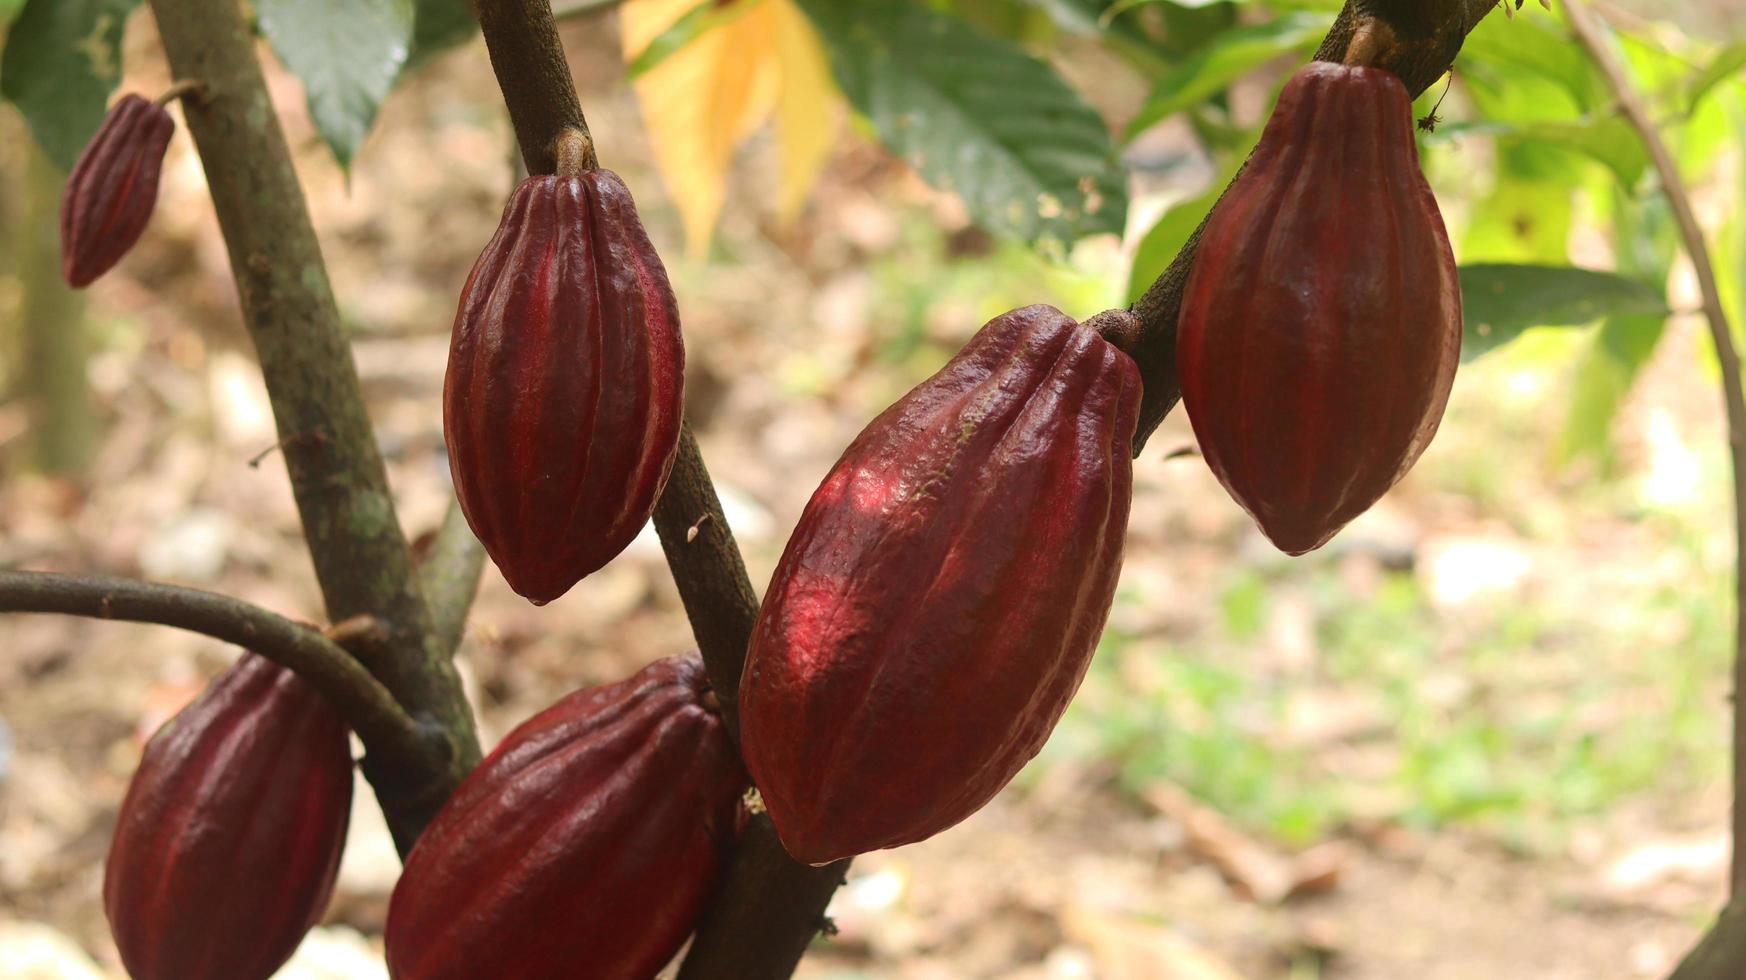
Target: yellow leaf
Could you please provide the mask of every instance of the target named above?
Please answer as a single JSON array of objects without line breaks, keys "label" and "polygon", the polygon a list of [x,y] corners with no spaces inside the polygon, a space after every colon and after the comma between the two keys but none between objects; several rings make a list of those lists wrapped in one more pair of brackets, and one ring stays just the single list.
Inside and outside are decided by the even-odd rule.
[{"label": "yellow leaf", "polygon": [[841,99],[820,40],[804,14],[789,0],[768,0],[775,23],[775,45],[781,68],[781,88],[776,109],[782,166],[782,187],[779,213],[784,221],[791,220],[799,211],[824,165],[828,162],[841,121],[838,105]]},{"label": "yellow leaf", "polygon": [[[723,203],[727,171],[738,143],[768,119],[774,110],[781,78],[776,46],[773,0],[738,0],[757,7],[680,48],[638,79],[635,87],[650,138],[654,158],[685,225],[688,247],[695,255],[707,245]],[[631,58],[693,6],[697,0],[636,0],[622,7],[624,49]]]}]

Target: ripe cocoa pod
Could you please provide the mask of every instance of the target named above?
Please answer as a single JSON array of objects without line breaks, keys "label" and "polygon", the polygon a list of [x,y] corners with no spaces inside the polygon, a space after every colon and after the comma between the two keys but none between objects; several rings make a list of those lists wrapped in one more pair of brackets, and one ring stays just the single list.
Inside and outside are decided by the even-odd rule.
[{"label": "ripe cocoa pod", "polygon": [[156,202],[161,165],[174,128],[173,119],[164,108],[140,96],[128,94],[116,102],[78,158],[65,184],[60,217],[63,278],[71,285],[81,289],[112,268],[137,242],[150,218]]},{"label": "ripe cocoa pod", "polygon": [[133,980],[267,980],[290,956],[327,905],[345,840],[353,782],[347,731],[339,716],[305,680],[261,656],[246,654],[158,732],[148,744],[121,807],[105,869],[104,905],[121,958]]},{"label": "ripe cocoa pod", "polygon": [[650,980],[684,943],[723,865],[724,846],[732,842],[746,779],[719,715],[706,704],[707,682],[701,661],[693,655],[657,661],[625,681],[572,693],[518,727],[461,784],[421,837],[409,858],[391,901],[386,931],[387,964],[395,980],[466,980],[490,975],[530,980]]},{"label": "ripe cocoa pod", "polygon": [[1251,159],[1206,222],[1182,302],[1176,349],[1183,398],[1204,456],[1216,476],[1280,549],[1294,555],[1316,549],[1388,491],[1415,463],[1440,425],[1459,358],[1462,312],[1456,266],[1436,201],[1420,170],[1409,97],[1398,77],[1379,69],[1314,62],[1290,79]]},{"label": "ripe cocoa pod", "polygon": [[753,634],[740,692],[741,750],[780,838],[792,856],[814,864],[925,839],[979,810],[1040,749],[1082,679],[1113,599],[1131,496],[1130,443],[1142,388],[1135,362],[1096,332],[1048,306],[1034,306],[1005,314],[986,325],[954,359],[876,418],[848,448],[808,503],[775,572]]},{"label": "ripe cocoa pod", "polygon": [[549,602],[623,551],[649,517],[675,458],[681,419],[684,356],[676,304],[661,261],[646,236],[629,191],[611,171],[595,170],[576,176],[531,176],[514,191],[497,233],[480,256],[463,291],[455,323],[444,392],[445,434],[456,492],[471,527],[514,590],[539,605]]}]

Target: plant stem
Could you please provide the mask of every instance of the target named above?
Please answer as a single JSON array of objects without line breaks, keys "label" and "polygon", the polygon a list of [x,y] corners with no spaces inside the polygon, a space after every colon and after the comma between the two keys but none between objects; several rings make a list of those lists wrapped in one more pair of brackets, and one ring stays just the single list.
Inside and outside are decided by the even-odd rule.
[{"label": "plant stem", "polygon": [[478,0],[475,7],[494,70],[505,99],[529,174],[555,174],[557,167],[555,140],[566,128],[578,129],[588,141],[582,165],[585,170],[599,167],[591,135],[577,96],[548,0]]},{"label": "plant stem", "polygon": [[[1497,0],[1348,0],[1317,53],[1315,60],[1337,62],[1344,60],[1360,27],[1380,35],[1385,28],[1391,44],[1366,51],[1366,62],[1399,75],[1414,98],[1447,72],[1467,35],[1497,6]],[[1137,457],[1153,431],[1181,399],[1175,361],[1176,325],[1188,276],[1205,226],[1204,219],[1165,271],[1132,309],[1143,320],[1143,332],[1134,354],[1145,386],[1133,450]]]},{"label": "plant stem", "polygon": [[477,735],[454,667],[437,641],[401,527],[304,198],[257,59],[254,36],[236,0],[151,0],[160,36],[176,77],[202,79],[207,98],[184,101],[184,114],[201,157],[249,330],[259,357],[303,527],[331,622],[367,613],[387,624],[390,642],[371,668],[411,715],[443,731],[453,748],[447,768],[427,771],[422,760],[371,756],[363,761],[402,854],[480,756]]},{"label": "plant stem", "polygon": [[370,751],[396,757],[422,758],[425,767],[446,767],[447,743],[416,723],[385,688],[354,657],[320,631],[235,598],[200,590],[117,577],[18,571],[0,572],[0,613],[57,613],[101,619],[160,624],[196,632],[246,648],[300,674],[329,699]]},{"label": "plant stem", "polygon": [[[1733,476],[1736,554],[1735,573],[1735,624],[1733,674],[1733,771],[1732,856],[1729,880],[1730,895],[1737,900],[1746,895],[1746,714],[1739,702],[1740,692],[1746,691],[1746,576],[1741,575],[1740,562],[1746,555],[1746,464],[1746,397],[1739,359],[1720,293],[1714,267],[1688,191],[1669,149],[1585,0],[1565,0],[1564,7],[1573,32],[1609,85],[1621,109],[1648,152],[1672,211],[1699,284],[1703,310],[1719,362]],[[1709,937],[1691,955],[1710,965],[1708,972],[1690,972],[1684,964],[1677,976],[1738,977],[1746,973],[1746,937]],[[1746,930],[1746,917],[1737,911],[1718,918],[1717,930]],[[1732,947],[1732,957],[1721,955]]]},{"label": "plant stem", "polygon": [[423,592],[430,606],[434,640],[438,649],[451,657],[459,646],[473,601],[477,593],[486,557],[483,547],[473,534],[457,501],[453,499],[418,569]]},{"label": "plant stem", "polygon": [[[688,980],[783,978],[789,976],[822,923],[825,904],[844,874],[847,861],[819,870],[796,862],[782,849],[766,816],[750,820],[718,898],[705,917],[681,973]],[[725,718],[736,735],[738,679],[757,609],[756,595],[689,425],[682,432],[674,469],[654,512],[654,522]],[[547,0],[480,0],[477,13],[529,173],[552,173],[557,164],[552,152],[555,136],[570,126],[588,133]]]}]

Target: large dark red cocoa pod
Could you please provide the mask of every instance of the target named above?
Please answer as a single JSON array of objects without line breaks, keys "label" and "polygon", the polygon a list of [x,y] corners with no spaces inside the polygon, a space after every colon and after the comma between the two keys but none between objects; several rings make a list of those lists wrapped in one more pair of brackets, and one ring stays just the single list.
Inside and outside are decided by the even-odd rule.
[{"label": "large dark red cocoa pod", "polygon": [[103,894],[106,912],[123,961],[134,980],[267,980],[290,956],[327,905],[344,844],[353,784],[347,729],[337,714],[305,680],[261,656],[246,654],[158,732],[148,744],[121,808],[106,866]]},{"label": "large dark red cocoa pod", "polygon": [[675,298],[625,185],[611,171],[595,170],[576,176],[531,176],[514,191],[497,233],[480,256],[464,288],[455,322],[444,392],[445,433],[457,496],[470,525],[515,591],[539,605],[552,600],[623,551],[648,519],[674,460],[681,421],[684,356]]},{"label": "large dark red cocoa pod", "polygon": [[86,286],[114,266],[138,241],[155,207],[162,161],[175,126],[166,109],[140,96],[128,94],[116,102],[78,158],[64,187],[60,219],[63,278],[74,287]]},{"label": "large dark red cocoa pod", "polygon": [[1132,490],[1129,451],[1142,386],[1133,360],[1094,331],[1048,306],[1034,306],[1005,314],[988,323],[954,359],[876,418],[849,447],[808,503],[776,570],[754,630],[740,694],[742,750],[780,839],[795,858],[814,864],[925,839],[979,810],[1038,751],[1081,681],[1114,596]]},{"label": "large dark red cocoa pod", "polygon": [[1436,201],[1420,170],[1409,97],[1398,77],[1379,69],[1313,62],[1289,81],[1251,159],[1208,218],[1183,298],[1176,349],[1183,398],[1206,461],[1222,483],[1280,549],[1294,555],[1316,549],[1388,491],[1416,462],[1439,426],[1458,363],[1462,316],[1455,262]]},{"label": "large dark red cocoa pod", "polygon": [[395,980],[473,980],[486,976],[534,980],[650,980],[689,936],[735,834],[745,776],[718,713],[705,704],[707,681],[701,661],[693,655],[657,661],[623,682],[574,692],[518,727],[462,783],[413,848],[392,899],[386,930],[387,963]]}]

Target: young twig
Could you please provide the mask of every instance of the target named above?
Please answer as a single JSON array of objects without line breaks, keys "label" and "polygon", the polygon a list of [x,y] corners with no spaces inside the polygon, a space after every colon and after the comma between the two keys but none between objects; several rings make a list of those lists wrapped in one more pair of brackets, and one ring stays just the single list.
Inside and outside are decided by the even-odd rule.
[{"label": "young twig", "polygon": [[333,639],[322,632],[233,597],[194,589],[117,577],[22,571],[0,572],[0,613],[56,613],[101,619],[158,624],[193,631],[251,650],[302,675],[327,697],[370,750],[391,757],[422,760],[426,766],[446,767],[448,750],[403,710],[386,688]]},{"label": "young twig", "polygon": [[[1611,88],[1621,110],[1639,136],[1659,176],[1662,191],[1673,211],[1683,244],[1698,280],[1704,314],[1719,362],[1733,476],[1736,555],[1733,687],[1733,778],[1732,855],[1729,884],[1736,905],[1746,894],[1746,712],[1738,702],[1738,692],[1746,689],[1746,577],[1740,572],[1740,561],[1746,557],[1746,417],[1746,397],[1740,364],[1711,258],[1687,188],[1670,151],[1585,0],[1563,0],[1571,29]],[[1746,937],[1712,933],[1674,974],[1684,980],[1736,978],[1746,974]],[[1724,914],[1717,922],[1716,930],[1746,931],[1741,914]]]}]

